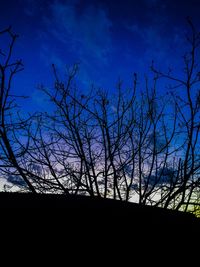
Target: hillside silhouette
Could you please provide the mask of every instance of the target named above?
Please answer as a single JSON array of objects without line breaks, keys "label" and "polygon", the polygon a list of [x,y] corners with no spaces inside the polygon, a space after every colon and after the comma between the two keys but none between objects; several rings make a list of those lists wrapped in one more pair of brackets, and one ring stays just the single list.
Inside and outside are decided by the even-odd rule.
[{"label": "hillside silhouette", "polygon": [[35,217],[39,216],[40,213],[47,214],[53,217],[55,213],[59,221],[60,216],[68,218],[84,218],[88,219],[95,218],[103,220],[122,219],[133,224],[160,225],[166,224],[173,225],[178,224],[182,225],[187,224],[191,226],[198,227],[200,226],[200,220],[196,218],[193,214],[161,208],[116,200],[77,195],[70,195],[68,196],[56,194],[43,194],[21,193],[10,193],[2,192],[0,195],[0,205],[1,213],[10,210],[20,214],[24,213],[31,214]]}]

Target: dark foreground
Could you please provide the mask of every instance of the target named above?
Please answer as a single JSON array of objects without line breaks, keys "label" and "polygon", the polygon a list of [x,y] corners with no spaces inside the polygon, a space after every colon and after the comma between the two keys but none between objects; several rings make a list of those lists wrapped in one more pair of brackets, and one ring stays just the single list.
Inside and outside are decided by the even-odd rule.
[{"label": "dark foreground", "polygon": [[107,219],[114,218],[123,218],[134,223],[163,224],[161,223],[176,224],[185,224],[200,225],[200,220],[193,215],[192,214],[148,206],[143,206],[138,204],[112,200],[111,199],[93,198],[85,196],[67,196],[55,194],[56,195],[44,194],[35,195],[30,193],[1,193],[0,195],[0,204],[1,214],[7,211],[14,212],[36,215],[40,213],[43,214],[52,215],[56,214],[57,216],[61,215],[70,219],[74,217],[87,218],[103,218]]},{"label": "dark foreground", "polygon": [[[62,259],[61,254],[67,260],[73,256],[74,261],[80,260],[82,266],[87,266],[88,262],[92,262],[94,266],[106,266],[107,258],[114,260],[118,263],[121,258],[123,262],[118,266],[129,266],[128,262],[132,259],[132,263],[139,259],[140,262],[146,260],[151,267],[151,261],[155,262],[158,255],[163,257],[161,266],[172,266],[170,265],[165,265],[167,258],[169,263],[174,262],[174,257],[185,256],[190,260],[190,267],[193,255],[197,255],[195,251],[199,246],[195,243],[199,241],[200,233],[200,220],[191,214],[147,206],[142,206],[132,203],[127,203],[118,201],[80,196],[73,196],[67,197],[59,195],[41,195],[10,193],[0,193],[0,223],[1,237],[5,235],[4,241],[0,241],[1,244],[9,243],[6,248],[19,249],[20,253],[25,250],[30,251],[31,243],[35,249],[31,251],[31,261],[38,255],[47,255],[49,259],[56,254],[56,262]],[[48,247],[48,254],[43,253],[45,247]],[[178,248],[182,254],[177,253]],[[143,257],[138,257],[140,252]],[[146,257],[148,252],[151,257]],[[80,253],[84,254],[80,258]],[[58,254],[54,253],[57,249]],[[130,266],[139,266],[133,264]]]}]

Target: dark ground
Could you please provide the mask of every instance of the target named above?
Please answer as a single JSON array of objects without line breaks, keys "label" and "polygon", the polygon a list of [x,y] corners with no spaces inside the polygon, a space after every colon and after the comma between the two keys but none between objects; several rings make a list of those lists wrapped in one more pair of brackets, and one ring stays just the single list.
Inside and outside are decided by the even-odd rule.
[{"label": "dark ground", "polygon": [[145,206],[133,203],[129,203],[108,199],[96,198],[98,197],[93,198],[85,196],[67,196],[55,194],[39,194],[35,195],[30,193],[6,193],[2,192],[0,195],[0,205],[1,213],[10,210],[10,212],[16,212],[21,213],[21,212],[33,214],[41,213],[46,214],[58,214],[68,217],[75,216],[80,217],[84,215],[84,217],[95,217],[108,219],[116,217],[130,220],[134,223],[140,223],[147,222],[153,224],[160,224],[164,223],[175,224],[175,223],[200,225],[200,219],[198,219],[192,214],[148,206]]},{"label": "dark ground", "polygon": [[[76,266],[75,262],[79,261],[82,266],[107,266],[108,261],[110,266],[117,264],[117,266],[139,266],[145,262],[149,265],[159,263],[159,266],[173,266],[174,261],[174,257],[178,259],[189,259],[190,263],[188,266],[193,266],[191,261],[198,258],[198,246],[200,234],[200,220],[191,214],[147,206],[142,206],[132,203],[128,203],[106,199],[93,198],[81,196],[73,196],[67,197],[60,195],[36,195],[24,193],[0,193],[0,244],[4,246],[5,251],[9,252],[9,260],[14,250],[19,252],[14,259],[16,265],[16,259],[20,259],[20,264],[25,255],[29,255],[28,266],[35,260],[42,257],[46,267],[46,259],[52,264],[52,258],[56,259],[54,266],[62,266],[61,262],[65,261],[65,266]],[[69,260],[73,260],[74,264],[69,264]],[[36,260],[36,267],[40,261]],[[1,253],[2,258],[5,255]],[[48,248],[47,252],[44,251]]]}]

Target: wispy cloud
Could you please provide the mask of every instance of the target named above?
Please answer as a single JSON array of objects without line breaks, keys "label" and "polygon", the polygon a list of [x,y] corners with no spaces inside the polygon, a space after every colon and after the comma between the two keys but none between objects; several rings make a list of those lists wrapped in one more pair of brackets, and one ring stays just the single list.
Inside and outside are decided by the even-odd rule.
[{"label": "wispy cloud", "polygon": [[181,57],[183,52],[182,45],[184,42],[184,33],[180,31],[181,30],[174,25],[171,29],[170,27],[170,32],[166,32],[166,24],[171,23],[165,19],[167,18],[160,19],[160,23],[158,23],[158,17],[157,20],[152,22],[149,26],[148,23],[144,24],[134,23],[126,27],[129,32],[138,37],[140,43],[142,44],[143,48],[142,58],[141,62],[151,62],[151,60],[156,60],[161,66],[165,61],[165,67],[176,64],[175,60],[177,59],[177,53],[175,58],[172,54],[179,52]]},{"label": "wispy cloud", "polygon": [[70,52],[76,53],[77,57],[79,57],[81,61],[88,61],[89,59],[94,60],[98,63],[102,64],[106,64],[109,57],[111,46],[110,27],[111,29],[112,24],[104,10],[91,5],[87,6],[78,13],[76,2],[61,3],[60,1],[56,1],[50,5],[50,14],[44,18],[44,22],[46,26],[48,32],[52,34],[54,38],[55,38],[65,44],[66,44],[66,49]]},{"label": "wispy cloud", "polygon": [[56,52],[52,50],[50,46],[49,47],[46,43],[42,43],[40,47],[40,58],[44,64],[44,66],[48,68],[49,69],[51,67],[52,63],[56,65],[57,67],[61,69],[65,67],[66,66],[66,62],[64,62],[60,56],[55,53]]},{"label": "wispy cloud", "polygon": [[24,3],[23,4],[24,13],[28,16],[31,17],[35,16],[39,11],[40,7],[41,1],[35,0],[21,0],[20,2]]}]

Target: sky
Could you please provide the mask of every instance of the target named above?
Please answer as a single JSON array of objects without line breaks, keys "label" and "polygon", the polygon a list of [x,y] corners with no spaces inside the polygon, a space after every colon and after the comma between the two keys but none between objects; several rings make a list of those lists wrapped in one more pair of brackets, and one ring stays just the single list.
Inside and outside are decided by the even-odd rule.
[{"label": "sky", "polygon": [[[1,0],[0,13],[0,31],[10,25],[15,33],[20,34],[15,47],[14,56],[23,59],[25,70],[16,77],[13,90],[31,97],[23,106],[28,109],[47,109],[45,99],[37,89],[39,84],[49,87],[53,86],[52,63],[55,64],[61,76],[65,73],[66,68],[76,63],[80,64],[79,78],[81,87],[85,90],[92,83],[98,87],[113,91],[119,78],[123,79],[125,84],[131,84],[134,71],[142,79],[145,75],[150,75],[150,66],[153,59],[159,69],[165,70],[168,66],[173,67],[179,76],[182,65],[181,57],[188,48],[184,38],[187,31],[186,17],[190,16],[196,26],[200,28],[199,14],[200,10],[200,1],[194,0],[113,0]],[[4,40],[0,38],[0,45]],[[159,90],[165,91],[164,87]]]}]

